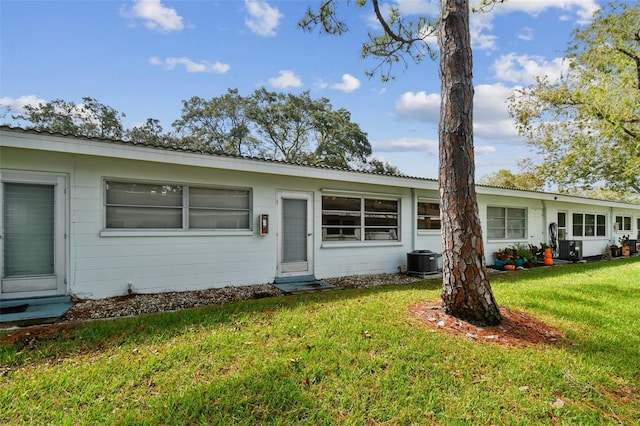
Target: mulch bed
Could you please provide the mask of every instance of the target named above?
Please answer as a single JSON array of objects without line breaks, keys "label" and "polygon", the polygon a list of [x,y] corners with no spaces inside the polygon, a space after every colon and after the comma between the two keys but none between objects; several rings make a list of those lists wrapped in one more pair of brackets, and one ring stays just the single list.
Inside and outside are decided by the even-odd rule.
[{"label": "mulch bed", "polygon": [[567,342],[567,337],[555,328],[546,324],[537,318],[526,313],[504,307],[499,307],[502,318],[501,324],[496,326],[487,326],[477,325],[457,318],[445,313],[440,300],[436,301],[425,301],[409,306],[409,311],[424,324],[435,331],[455,335],[463,336],[477,343],[489,343],[505,346],[524,347],[538,345],[559,345]]}]

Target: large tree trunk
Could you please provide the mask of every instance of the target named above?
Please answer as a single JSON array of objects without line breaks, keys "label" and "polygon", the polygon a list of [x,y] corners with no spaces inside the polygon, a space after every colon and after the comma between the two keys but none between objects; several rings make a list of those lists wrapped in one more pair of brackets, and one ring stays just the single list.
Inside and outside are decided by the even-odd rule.
[{"label": "large tree trunk", "polygon": [[443,254],[443,304],[446,312],[461,319],[493,325],[500,323],[501,317],[487,277],[482,236],[477,205],[474,179],[473,114],[472,56],[469,29],[469,0],[441,0],[441,20],[438,35],[441,57],[440,67],[441,89],[441,114],[439,128],[439,185],[440,189]]}]

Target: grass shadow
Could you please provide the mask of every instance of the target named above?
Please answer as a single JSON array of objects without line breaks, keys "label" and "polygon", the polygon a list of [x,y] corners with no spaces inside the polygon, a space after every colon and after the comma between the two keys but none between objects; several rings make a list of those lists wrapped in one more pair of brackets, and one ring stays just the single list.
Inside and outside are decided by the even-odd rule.
[{"label": "grass shadow", "polygon": [[18,365],[38,359],[65,357],[80,352],[99,352],[108,348],[129,345],[141,345],[161,342],[194,328],[227,326],[231,328],[239,326],[249,318],[284,310],[329,303],[336,301],[354,299],[378,295],[384,293],[393,293],[413,291],[432,291],[440,288],[441,284],[439,280],[427,280],[406,284],[388,285],[359,289],[350,289],[253,299],[186,309],[175,311],[145,314],[133,317],[117,318],[76,323],[69,323],[40,327],[32,327],[0,334],[0,365]]}]

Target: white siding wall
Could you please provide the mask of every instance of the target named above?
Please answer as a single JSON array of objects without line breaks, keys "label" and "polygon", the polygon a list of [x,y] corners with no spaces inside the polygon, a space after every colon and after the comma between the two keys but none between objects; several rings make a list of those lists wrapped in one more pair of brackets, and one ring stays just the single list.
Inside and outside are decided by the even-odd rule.
[{"label": "white siding wall", "polygon": [[[432,182],[414,181],[415,188],[344,182],[338,177],[334,180],[228,170],[91,156],[2,147],[2,169],[66,174],[69,180],[68,197],[68,288],[70,293],[81,298],[100,298],[125,294],[130,285],[133,291],[142,293],[204,289],[217,287],[272,283],[276,275],[278,215],[277,198],[278,191],[301,191],[313,194],[314,273],[319,278],[378,273],[391,273],[406,269],[406,254],[416,248],[442,252],[440,231],[418,231],[416,224],[416,204],[418,199],[438,199],[438,194]],[[129,235],[104,230],[104,179],[146,181],[176,184],[239,187],[252,189],[252,216],[253,230],[188,236],[186,232],[139,232]],[[512,191],[510,196],[496,193],[478,194],[479,211],[483,229],[487,263],[493,264],[493,251],[517,243],[548,244],[548,224],[557,221],[557,211],[566,211],[568,238],[572,238],[572,212],[605,214],[607,218],[607,237],[583,237],[583,255],[588,256],[600,254],[606,245],[629,233],[633,240],[638,232],[639,209],[613,208],[591,203],[550,201]],[[354,243],[322,242],[322,195],[332,192],[370,196],[377,194],[396,197],[400,200],[400,241],[387,241]],[[487,206],[525,208],[527,213],[527,232],[525,238],[518,240],[488,240],[486,236]],[[613,232],[613,222],[616,215],[631,216],[633,230]],[[265,236],[259,235],[257,220],[260,214],[269,214],[271,231]]]},{"label": "white siding wall", "polygon": [[[278,214],[276,202],[278,191],[302,191],[314,193],[314,255],[316,277],[322,278],[359,274],[396,272],[406,264],[406,253],[411,250],[413,228],[410,190],[393,187],[383,187],[291,177],[218,170],[96,157],[50,153],[3,148],[3,166],[9,164],[16,169],[67,173],[69,177],[69,261],[68,287],[70,293],[80,298],[101,298],[126,294],[130,284],[133,291],[143,293],[192,290],[273,282],[276,273]],[[167,183],[252,188],[253,202],[252,217],[254,231],[214,235],[167,235],[161,231],[151,231],[148,236],[138,231],[134,236],[104,231],[104,179],[160,182]],[[327,188],[357,193],[397,195],[401,200],[401,218],[400,241],[380,244],[322,245],[321,191]],[[270,216],[270,233],[265,236],[258,235],[257,216],[264,213]]]},{"label": "white siding wall", "polygon": [[[532,244],[539,246],[541,242],[546,242],[545,228],[543,214],[543,205],[541,201],[524,198],[514,197],[505,197],[497,195],[491,195],[479,194],[478,199],[479,213],[483,229],[483,233],[485,246],[485,257],[487,264],[493,264],[493,253],[498,250],[519,243],[527,245]],[[519,239],[489,239],[487,236],[487,207],[508,207],[525,209],[526,213],[526,233],[525,238]]]},{"label": "white siding wall", "polygon": [[[326,278],[353,275],[385,273],[394,273],[406,269],[406,253],[411,250],[413,226],[412,221],[411,193],[409,188],[346,184],[342,182],[318,181],[313,185],[315,189],[314,229],[316,237],[314,241],[315,249],[315,273],[318,278]],[[332,194],[332,191],[351,191],[356,196],[363,195],[374,198],[378,194],[385,196],[398,197],[400,201],[400,222],[399,241],[379,242],[344,243],[338,242],[322,242],[322,196],[326,194]],[[309,186],[309,181],[301,182],[304,188]],[[349,196],[351,192],[345,192],[344,196]]]}]

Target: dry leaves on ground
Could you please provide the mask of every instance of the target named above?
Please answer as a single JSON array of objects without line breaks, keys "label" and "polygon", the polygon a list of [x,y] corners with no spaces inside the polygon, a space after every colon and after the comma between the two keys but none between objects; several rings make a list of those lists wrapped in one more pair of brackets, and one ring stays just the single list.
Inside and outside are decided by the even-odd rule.
[{"label": "dry leaves on ground", "polygon": [[452,316],[444,312],[441,301],[425,301],[409,306],[409,311],[434,331],[465,336],[477,343],[493,343],[505,346],[516,346],[521,347],[542,344],[557,345],[566,341],[566,336],[553,327],[526,313],[500,306],[500,312],[502,316],[502,324],[495,326],[488,326],[476,325]]}]

